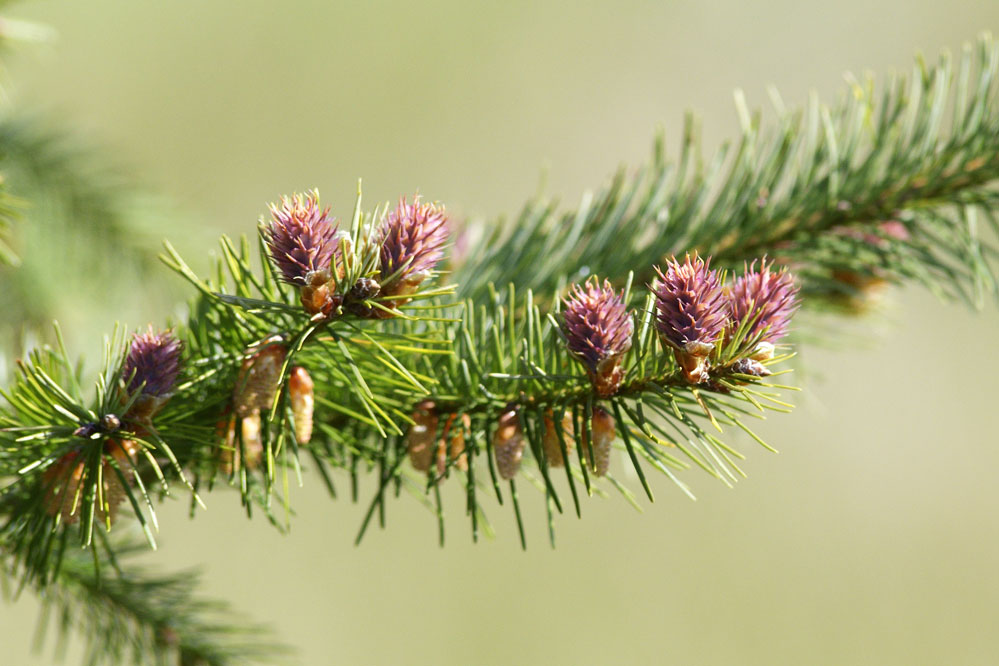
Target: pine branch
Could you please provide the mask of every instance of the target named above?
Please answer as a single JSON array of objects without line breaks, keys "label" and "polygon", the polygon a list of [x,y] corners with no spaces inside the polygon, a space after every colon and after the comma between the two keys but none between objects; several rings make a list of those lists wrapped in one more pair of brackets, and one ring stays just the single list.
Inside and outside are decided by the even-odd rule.
[{"label": "pine branch", "polygon": [[[307,456],[334,495],[336,475],[348,475],[355,501],[360,474],[374,475],[378,486],[357,539],[376,520],[385,525],[388,495],[408,490],[436,514],[442,542],[441,484],[453,477],[463,483],[473,538],[490,530],[483,501],[487,494],[514,511],[522,544],[527,542],[520,511],[524,481],[536,487],[549,515],[549,539],[559,513],[581,513],[582,497],[612,489],[640,508],[636,494],[613,475],[612,452],[618,450],[650,501],[655,493],[645,471],[653,467],[690,496],[682,471],[696,467],[728,485],[741,477],[741,453],[723,438],[725,429],[742,431],[767,448],[747,419],[789,410],[781,365],[794,351],[783,339],[798,303],[857,311],[879,282],[915,278],[944,294],[959,294],[976,304],[995,287],[996,252],[978,226],[996,229],[994,182],[999,178],[999,118],[995,106],[999,47],[986,39],[953,70],[948,58],[931,71],[920,63],[910,79],[895,79],[876,97],[872,83],[855,84],[842,104],[831,110],[813,102],[804,113],[787,113],[776,95],[777,123],[768,131],[737,96],[744,131],[735,151],[724,150],[705,168],[689,121],[678,163],[667,163],[661,139],[652,163],[631,180],[620,174],[601,195],[585,198],[578,211],[559,214],[553,204],[531,203],[512,226],[487,235],[444,282],[434,268],[441,257],[447,228],[440,207],[416,201],[365,212],[359,201],[343,226],[321,208],[315,192],[274,203],[257,242],[223,240],[213,276],[202,279],[169,244],[163,261],[196,290],[188,321],[173,332],[110,340],[93,391],[83,391],[83,375],[62,346],[36,351],[21,365],[0,409],[0,535],[22,581],[46,589],[62,589],[69,533],[92,550],[115,528],[118,505],[126,503],[153,545],[156,502],[180,483],[189,490],[193,506],[219,485],[236,488],[249,515],[256,507],[278,526],[274,497],[281,494],[285,521],[292,515],[285,490]],[[125,582],[118,601],[128,608],[140,586]],[[585,282],[593,275],[618,283]]]},{"label": "pine branch", "polygon": [[713,258],[716,266],[734,270],[766,253],[798,271],[807,307],[852,302],[872,280],[915,279],[937,291],[980,304],[985,293],[996,292],[996,250],[981,237],[985,226],[996,232],[994,181],[999,177],[999,114],[996,103],[999,45],[987,37],[963,51],[956,66],[947,55],[932,69],[920,60],[909,76],[891,76],[878,92],[873,78],[852,79],[841,103],[830,109],[813,97],[804,112],[788,110],[776,91],[770,91],[777,122],[765,126],[760,113],[750,113],[741,92],[735,96],[743,135],[733,145],[726,143],[709,161],[703,158],[696,121],[686,117],[678,162],[667,161],[663,137],[658,138],[652,161],[630,178],[621,170],[599,194],[586,194],[576,211],[559,213],[555,203],[538,200],[527,204],[513,224],[495,225],[455,270],[462,295],[478,302],[487,297],[489,284],[510,284],[545,295],[594,273],[620,280],[632,269],[639,284],[651,280],[651,267],[668,255],[695,250]]}]

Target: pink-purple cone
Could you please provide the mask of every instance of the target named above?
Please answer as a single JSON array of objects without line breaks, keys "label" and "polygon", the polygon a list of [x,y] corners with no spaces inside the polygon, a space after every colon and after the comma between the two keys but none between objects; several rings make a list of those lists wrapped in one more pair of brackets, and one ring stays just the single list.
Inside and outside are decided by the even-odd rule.
[{"label": "pink-purple cone", "polygon": [[307,193],[281,197],[280,205],[270,204],[271,220],[264,229],[265,240],[273,260],[286,281],[300,286],[305,284],[310,273],[330,270],[335,258],[339,256],[340,249],[337,243],[337,226],[329,214],[329,209],[320,208],[318,190]]},{"label": "pink-purple cone", "polygon": [[449,237],[449,225],[442,206],[423,202],[417,194],[410,205],[403,197],[396,208],[388,214],[379,231],[381,245],[379,282],[382,295],[391,296],[411,294],[427,277],[443,256],[443,248]]},{"label": "pink-purple cone", "polygon": [[787,333],[792,316],[799,306],[797,297],[798,289],[791,274],[785,270],[772,271],[773,262],[768,263],[765,258],[757,271],[754,263],[746,268],[745,274],[736,281],[731,290],[730,304],[733,322],[732,327],[736,329],[745,324],[745,337],[747,341],[758,340],[762,342],[773,344]]},{"label": "pink-purple cone", "polygon": [[568,350],[585,366],[598,393],[605,396],[613,394],[621,383],[621,373],[619,367],[620,358],[632,347],[633,317],[623,301],[623,294],[616,294],[608,280],[601,286],[596,278],[590,278],[583,287],[573,285],[569,296],[564,300],[563,331],[566,337]]},{"label": "pink-purple cone", "polygon": [[675,257],[669,260],[664,271],[656,267],[658,278],[651,287],[655,293],[657,317],[656,322],[657,329],[663,341],[676,349],[697,355],[704,355],[710,351],[728,319],[728,307],[719,277],[709,266],[710,260],[706,261],[695,255],[693,260],[688,253],[683,263],[678,262]]},{"label": "pink-purple cone", "polygon": [[127,382],[127,389],[130,394],[141,388],[142,394],[147,396],[162,397],[170,394],[180,370],[180,359],[183,344],[169,331],[155,333],[151,327],[146,333],[134,334],[132,342],[122,368],[122,379]]}]

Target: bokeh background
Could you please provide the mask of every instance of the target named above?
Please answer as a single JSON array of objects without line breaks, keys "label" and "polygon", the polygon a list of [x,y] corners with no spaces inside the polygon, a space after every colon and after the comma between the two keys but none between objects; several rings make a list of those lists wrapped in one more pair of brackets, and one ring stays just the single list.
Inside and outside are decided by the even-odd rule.
[{"label": "bokeh background", "polygon": [[[408,497],[390,505],[388,529],[352,546],[364,507],[329,499],[314,476],[292,494],[297,513],[289,536],[241,513],[235,492],[209,495],[209,509],[190,522],[184,499],[167,504],[161,515],[161,550],[148,559],[163,568],[204,567],[205,592],[228,600],[299,648],[294,664],[994,664],[999,656],[999,497],[997,308],[993,302],[981,314],[909,289],[892,293],[882,312],[856,325],[836,348],[805,347],[805,390],[793,415],[772,418],[761,430],[782,452],[775,456],[744,440],[749,479],[728,490],[705,475],[689,474],[698,502],[657,479],[657,502],[638,514],[617,496],[585,502],[582,519],[560,518],[555,551],[547,545],[542,503],[525,498],[529,551],[521,553],[511,513],[492,510],[497,539],[473,546],[457,488],[447,495],[448,543],[438,549],[434,518]],[[658,125],[676,146],[684,110],[700,114],[709,148],[737,132],[730,92],[741,86],[754,106],[766,104],[765,87],[775,83],[789,104],[802,104],[812,89],[829,102],[841,93],[843,72],[908,70],[919,50],[931,58],[999,25],[999,4],[980,0],[614,2],[294,2],[175,0],[168,3],[59,0],[17,4],[8,13],[54,26],[59,40],[17,52],[7,68],[7,102],[68,123],[176,205],[174,221],[157,230],[203,267],[217,232],[251,233],[267,202],[283,192],[316,186],[343,216],[361,176],[370,203],[419,190],[462,216],[500,221],[543,185],[569,205],[619,166],[644,160]],[[172,316],[155,281],[177,281],[165,271],[113,298],[66,304],[72,346],[97,355],[100,335],[122,317],[133,327]],[[53,653],[29,651],[38,605],[29,597],[0,607],[0,636],[5,664],[50,664]]]}]

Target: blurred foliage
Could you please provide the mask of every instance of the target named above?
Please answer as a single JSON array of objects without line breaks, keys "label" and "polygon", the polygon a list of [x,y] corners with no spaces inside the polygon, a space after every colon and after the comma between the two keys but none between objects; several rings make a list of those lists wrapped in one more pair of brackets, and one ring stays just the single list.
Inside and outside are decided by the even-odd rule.
[{"label": "blurred foliage", "polygon": [[[139,308],[149,316],[169,304],[178,286],[168,280],[150,279],[152,267],[158,265],[155,248],[169,208],[162,199],[145,192],[122,169],[109,166],[103,152],[90,147],[70,130],[56,129],[58,122],[9,112],[0,118],[0,173],[4,174],[6,188],[20,200],[18,224],[7,231],[21,262],[0,268],[0,310],[6,314],[0,323],[0,342],[5,349],[19,349],[23,335],[43,335],[52,319],[75,322],[80,315],[90,318],[105,311],[121,314]],[[0,215],[10,208],[0,206]]]}]

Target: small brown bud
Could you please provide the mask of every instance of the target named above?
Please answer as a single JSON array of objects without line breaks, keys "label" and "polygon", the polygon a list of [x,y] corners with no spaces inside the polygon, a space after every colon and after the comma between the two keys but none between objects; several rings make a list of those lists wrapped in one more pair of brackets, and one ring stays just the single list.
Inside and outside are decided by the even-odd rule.
[{"label": "small brown bud", "polygon": [[493,444],[497,466],[500,476],[506,480],[512,479],[519,470],[526,442],[521,427],[518,413],[516,408],[510,408],[500,416],[493,438]]},{"label": "small brown bud", "polygon": [[296,440],[302,444],[307,444],[311,439],[313,428],[314,396],[314,384],[305,367],[297,366],[291,369],[288,381],[288,387],[294,423]]},{"label": "small brown bud", "polygon": [[252,413],[270,410],[281,378],[280,374],[286,354],[286,348],[280,336],[274,336],[255,346],[250,348],[243,362],[233,390],[233,403],[236,414],[240,417],[246,417]]},{"label": "small brown bud", "polygon": [[613,417],[604,409],[598,406],[594,408],[591,423],[591,429],[593,440],[592,446],[594,459],[590,458],[589,448],[584,441],[583,448],[584,456],[594,474],[598,477],[605,476],[609,469],[611,449],[611,445],[616,436],[615,422]]},{"label": "small brown bud", "polygon": [[342,297],[336,293],[335,286],[331,279],[330,270],[318,270],[308,274],[305,285],[300,290],[300,300],[307,313],[314,315],[320,314],[325,317],[329,317],[333,315],[342,303]]},{"label": "small brown bud", "polygon": [[682,349],[674,348],[673,353],[676,360],[682,371],[685,378],[688,382],[696,384],[706,382],[709,377],[709,355],[714,346],[709,344],[699,343],[690,343]]},{"label": "small brown bud", "polygon": [[[62,523],[67,525],[75,523],[82,512],[81,508],[86,490],[81,487],[85,482],[86,467],[79,450],[74,450],[62,456],[42,474],[42,482],[46,493],[44,501],[45,510],[51,517],[60,516]],[[130,440],[106,440],[101,463],[101,486],[95,506],[94,520],[102,524],[113,524],[117,518],[119,507],[126,497],[126,491],[110,459],[113,458],[127,483],[131,483],[133,468],[139,444]]]},{"label": "small brown bud", "polygon": [[[548,467],[563,467],[565,462],[560,445],[552,411],[548,410],[545,415],[545,430],[542,440]],[[572,453],[574,446],[574,434],[573,421],[571,412],[567,410],[562,421],[563,440],[567,455]]]},{"label": "small brown bud", "polygon": [[413,424],[408,431],[406,439],[407,448],[411,464],[417,471],[428,472],[436,448],[435,443],[438,422],[438,418],[434,410],[435,406],[432,401],[424,401],[417,406],[412,415]]},{"label": "small brown bud", "polygon": [[737,361],[731,366],[733,371],[737,373],[759,377],[763,377],[772,374],[768,368],[758,361],[752,358],[745,358]]},{"label": "small brown bud", "polygon": [[121,422],[118,416],[114,414],[108,413],[103,416],[101,420],[101,427],[103,431],[110,434],[117,431],[121,426]]},{"label": "small brown bud", "polygon": [[371,318],[378,317],[378,313],[383,311],[365,304],[364,301],[376,297],[380,291],[380,286],[378,282],[370,278],[360,278],[348,292],[344,300],[345,304],[345,309],[355,316],[366,318]]}]

